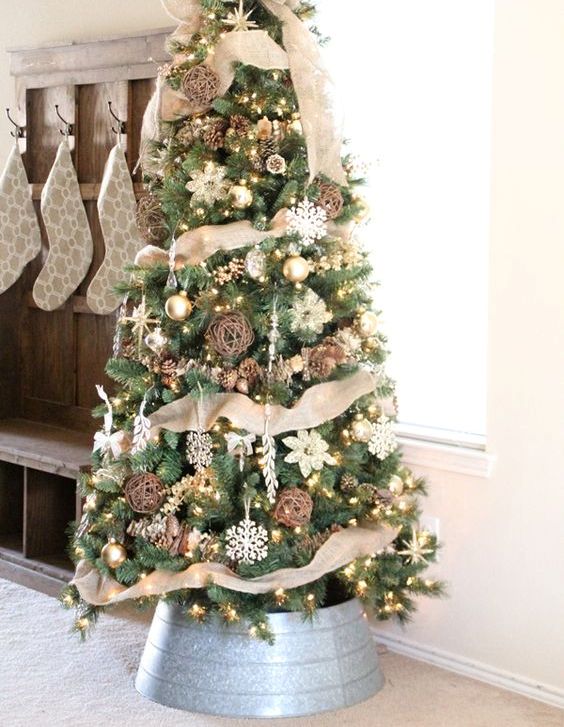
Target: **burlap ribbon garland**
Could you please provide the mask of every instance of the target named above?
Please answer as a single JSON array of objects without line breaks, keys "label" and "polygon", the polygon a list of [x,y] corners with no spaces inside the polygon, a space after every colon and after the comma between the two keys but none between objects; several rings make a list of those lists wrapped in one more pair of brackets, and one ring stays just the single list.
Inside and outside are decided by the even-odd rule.
[{"label": "burlap ribbon garland", "polygon": [[[220,78],[220,96],[225,93],[233,81],[233,63],[237,61],[265,69],[290,69],[301,115],[301,120],[307,147],[311,182],[318,174],[324,174],[341,184],[347,185],[347,178],[341,163],[341,136],[336,125],[332,82],[322,62],[316,40],[292,10],[297,4],[296,0],[260,0],[264,7],[282,21],[284,50],[274,42],[266,32],[260,30],[229,33],[219,40],[206,62],[217,72]],[[143,142],[159,138],[159,120],[172,120],[178,117],[207,110],[203,107],[192,107],[185,98],[160,78],[155,96],[148,106],[144,121],[142,134]],[[166,11],[182,25],[176,33],[185,39],[199,27],[201,8],[198,0],[161,0]]]},{"label": "burlap ribbon garland", "polygon": [[[257,403],[245,395],[237,393],[215,393],[207,396],[201,400],[186,396],[162,407],[150,416],[150,437],[157,436],[161,429],[177,432],[194,431],[201,427],[208,432],[220,418],[226,418],[235,427],[257,435],[264,435],[265,406]],[[341,415],[359,398],[374,391],[377,379],[367,370],[361,369],[345,379],[318,384],[308,388],[293,408],[287,408],[281,405],[270,405],[269,434],[275,436],[287,432],[314,428]]]},{"label": "burlap ribbon garland", "polygon": [[102,575],[92,564],[85,560],[79,562],[72,583],[76,586],[84,600],[93,605],[104,606],[131,599],[163,594],[182,589],[203,589],[211,583],[234,591],[252,594],[265,594],[281,588],[288,589],[295,588],[317,580],[327,574],[347,565],[358,558],[372,555],[386,547],[398,536],[398,530],[385,526],[381,526],[373,529],[366,527],[352,527],[334,533],[319,549],[310,563],[304,567],[283,569],[252,579],[243,578],[220,563],[197,563],[178,573],[162,570],[156,570],[133,586],[127,587],[118,583],[115,579]]},{"label": "burlap ribbon garland", "polygon": [[[209,225],[185,232],[176,240],[176,256],[188,265],[198,265],[219,250],[230,251],[259,244],[268,238],[283,236],[286,232],[286,209],[279,211],[272,221],[271,229],[267,231],[256,230],[249,221],[242,221],[220,225]],[[146,268],[156,264],[168,264],[168,252],[155,246],[149,245],[142,249],[135,258],[135,265]]]},{"label": "burlap ribbon garland", "polygon": [[[184,264],[197,265],[206,261],[210,256],[219,251],[231,251],[259,244],[268,238],[276,238],[283,237],[287,231],[286,214],[288,210],[284,208],[275,215],[268,231],[256,230],[249,221],[242,221],[220,225],[208,225],[185,232],[176,240],[176,258]],[[167,251],[152,245],[147,245],[136,255],[135,264],[145,269],[157,264],[168,265],[169,261],[169,255]],[[345,241],[350,239],[354,226],[354,222],[339,225],[330,221],[327,226],[328,235],[335,237],[339,237]]]}]

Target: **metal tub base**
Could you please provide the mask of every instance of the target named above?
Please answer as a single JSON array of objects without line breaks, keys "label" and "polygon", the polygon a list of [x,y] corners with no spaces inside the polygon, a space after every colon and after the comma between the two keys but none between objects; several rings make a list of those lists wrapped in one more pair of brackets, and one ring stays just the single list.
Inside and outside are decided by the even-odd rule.
[{"label": "metal tub base", "polygon": [[158,703],[186,711],[233,717],[266,718],[302,716],[345,708],[370,698],[382,688],[384,680],[379,667],[377,652],[360,602],[355,599],[339,605],[319,610],[314,622],[304,622],[301,613],[274,613],[268,618],[276,639],[273,646],[251,638],[242,624],[226,626],[217,619],[201,624],[188,620],[180,607],[160,602],[156,610],[136,679],[136,688],[144,696]]}]

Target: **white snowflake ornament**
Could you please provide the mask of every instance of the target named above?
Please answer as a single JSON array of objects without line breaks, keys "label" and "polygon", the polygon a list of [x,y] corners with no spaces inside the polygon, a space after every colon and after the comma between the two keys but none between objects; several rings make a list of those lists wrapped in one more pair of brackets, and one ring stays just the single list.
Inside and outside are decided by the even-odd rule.
[{"label": "white snowflake ornament", "polygon": [[268,553],[268,532],[262,525],[258,524],[250,518],[250,501],[245,502],[245,518],[239,524],[228,529],[226,533],[227,540],[226,553],[228,557],[233,559],[240,563],[251,565],[265,559]]},{"label": "white snowflake ornament", "polygon": [[299,235],[302,246],[308,246],[327,235],[327,214],[322,208],[316,205],[306,198],[297,205],[289,209],[287,215],[287,232],[290,234],[295,234]]},{"label": "white snowflake ornament", "polygon": [[337,461],[328,453],[329,445],[316,430],[307,431],[302,430],[297,432],[297,436],[284,438],[283,442],[288,448],[292,450],[285,458],[284,462],[298,464],[303,477],[307,478],[313,470],[318,471],[322,470],[324,464],[335,465]]},{"label": "white snowflake ornament", "polygon": [[325,302],[311,289],[307,288],[303,296],[295,300],[290,310],[292,317],[290,327],[293,332],[304,331],[310,331],[319,334],[323,332],[324,325],[332,319],[332,315],[327,309]]},{"label": "white snowflake ornament", "polygon": [[368,443],[368,448],[371,454],[375,455],[379,460],[384,460],[397,449],[398,445],[396,436],[393,427],[393,421],[383,414],[378,418],[374,427],[374,432],[372,437]]},{"label": "white snowflake ornament", "polygon": [[213,458],[213,442],[211,436],[201,428],[197,430],[188,432],[186,439],[186,460],[195,468],[196,472],[200,472],[211,465]]},{"label": "white snowflake ornament", "polygon": [[209,162],[205,166],[203,170],[195,170],[190,173],[192,180],[186,184],[186,189],[192,193],[191,204],[193,207],[202,204],[209,206],[222,199],[227,195],[229,184],[225,178],[226,172],[226,167]]}]

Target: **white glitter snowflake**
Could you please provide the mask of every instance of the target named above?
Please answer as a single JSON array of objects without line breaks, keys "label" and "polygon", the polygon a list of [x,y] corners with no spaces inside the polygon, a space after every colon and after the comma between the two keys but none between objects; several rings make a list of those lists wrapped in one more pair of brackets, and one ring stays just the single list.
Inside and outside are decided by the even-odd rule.
[{"label": "white glitter snowflake", "polygon": [[289,234],[297,233],[301,239],[301,244],[305,246],[309,246],[315,241],[324,237],[327,233],[327,215],[325,211],[307,199],[303,199],[297,206],[290,208],[287,214],[287,230]]},{"label": "white glitter snowflake", "polygon": [[383,460],[385,459],[396,450],[398,445],[396,436],[393,427],[393,421],[383,414],[378,419],[374,428],[374,433],[368,444],[368,448],[371,454],[375,455],[378,459]]},{"label": "white glitter snowflake", "polygon": [[324,464],[335,465],[337,461],[328,453],[329,445],[316,430],[312,430],[309,432],[305,430],[297,431],[297,436],[284,438],[283,443],[292,451],[286,456],[284,461],[288,463],[297,463],[303,476],[307,479],[313,470],[319,471],[323,468]]},{"label": "white glitter snowflake", "polygon": [[251,565],[266,558],[268,553],[268,533],[266,529],[251,519],[247,511],[246,517],[237,526],[233,526],[227,530],[226,534],[227,538],[227,543],[226,552],[227,556],[241,563]]},{"label": "white glitter snowflake", "polygon": [[297,299],[293,304],[291,310],[292,315],[291,328],[292,332],[303,331],[310,331],[318,334],[322,333],[324,324],[331,320],[332,314],[328,311],[325,303],[312,289],[308,288],[302,297]]},{"label": "white glitter snowflake", "polygon": [[187,434],[186,441],[186,456],[188,463],[192,465],[197,472],[201,471],[209,467],[213,459],[213,444],[211,436],[201,428],[196,431],[191,431]]},{"label": "white glitter snowflake", "polygon": [[206,164],[203,170],[195,170],[190,173],[192,180],[186,184],[186,189],[192,193],[191,206],[196,206],[200,204],[204,204],[210,206],[225,197],[229,187],[229,183],[225,180],[226,168],[210,162]]}]

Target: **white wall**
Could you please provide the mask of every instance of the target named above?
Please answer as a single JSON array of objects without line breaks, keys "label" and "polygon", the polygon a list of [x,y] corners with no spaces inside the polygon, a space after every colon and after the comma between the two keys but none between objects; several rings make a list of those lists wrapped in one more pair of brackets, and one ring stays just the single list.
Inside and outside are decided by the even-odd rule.
[{"label": "white wall", "polygon": [[564,551],[563,527],[564,499],[564,282],[564,96],[562,89],[564,62],[564,8],[561,0],[497,0],[495,42],[492,216],[490,257],[488,443],[498,460],[493,478],[488,481],[429,471],[431,493],[426,512],[440,517],[445,548],[435,573],[450,581],[450,599],[439,602],[424,602],[414,623],[406,629],[386,628],[385,632],[548,685],[564,688],[564,659],[562,635]]},{"label": "white wall", "polygon": [[[562,595],[564,483],[563,411],[564,311],[562,276],[564,269],[564,95],[561,90],[564,65],[564,13],[561,0],[498,0],[495,60],[489,378],[489,446],[498,459],[494,477],[488,481],[429,470],[431,490],[427,513],[440,517],[445,548],[435,573],[450,582],[450,599],[423,602],[414,622],[403,632],[394,626],[383,629],[387,634],[516,674],[521,677],[563,689],[563,661],[558,639],[564,607]],[[0,47],[45,43],[65,39],[84,39],[170,25],[157,0],[99,0],[95,2],[59,0],[21,0],[17,3],[4,3],[0,15]],[[6,61],[0,64],[0,108],[9,104],[13,94]],[[7,124],[1,125],[0,150],[4,155],[11,144]]]}]

